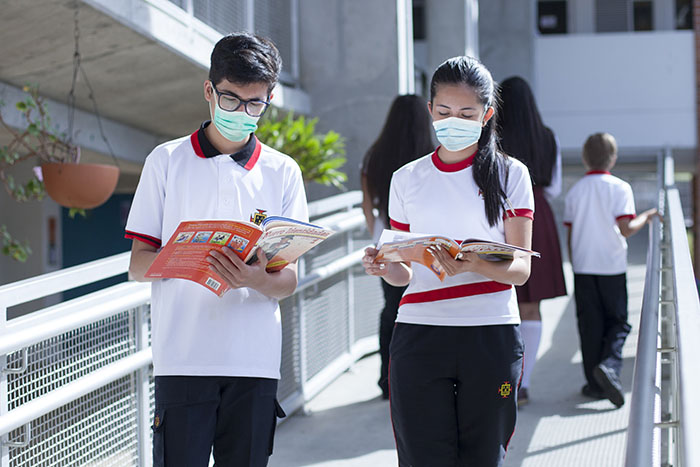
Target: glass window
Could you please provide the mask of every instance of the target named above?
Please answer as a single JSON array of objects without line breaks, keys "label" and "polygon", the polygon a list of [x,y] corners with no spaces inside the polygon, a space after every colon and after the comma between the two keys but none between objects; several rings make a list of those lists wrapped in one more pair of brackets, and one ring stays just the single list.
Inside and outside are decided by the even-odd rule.
[{"label": "glass window", "polygon": [[635,1],[633,7],[633,13],[634,31],[649,31],[653,30],[653,5],[652,1]]},{"label": "glass window", "polygon": [[692,0],[675,0],[676,7],[675,11],[676,17],[675,25],[676,29],[693,29],[693,23]]},{"label": "glass window", "polygon": [[537,16],[538,22],[538,29],[541,34],[562,34],[567,33],[567,4],[566,0],[540,0],[538,3],[538,12]]}]

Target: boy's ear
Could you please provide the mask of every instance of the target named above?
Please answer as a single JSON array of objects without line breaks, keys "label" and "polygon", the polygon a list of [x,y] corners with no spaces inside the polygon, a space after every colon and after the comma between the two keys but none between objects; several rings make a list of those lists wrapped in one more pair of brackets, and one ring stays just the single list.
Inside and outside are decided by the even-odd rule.
[{"label": "boy's ear", "polygon": [[204,93],[204,97],[207,102],[211,102],[212,96],[214,92],[213,87],[210,80],[205,80],[203,86]]}]

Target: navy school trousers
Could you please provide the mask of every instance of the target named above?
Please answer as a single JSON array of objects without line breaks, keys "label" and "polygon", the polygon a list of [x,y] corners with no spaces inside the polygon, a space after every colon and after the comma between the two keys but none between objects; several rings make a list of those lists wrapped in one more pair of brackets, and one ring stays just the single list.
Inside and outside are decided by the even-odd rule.
[{"label": "navy school trousers", "polygon": [[601,389],[593,377],[593,369],[601,363],[615,371],[619,377],[622,365],[622,348],[631,327],[628,321],[628,298],[626,284],[626,273],[615,275],[574,274],[574,291],[579,334],[582,354],[584,373],[588,385],[595,390]]},{"label": "navy school trousers", "polygon": [[507,447],[514,430],[517,412],[517,391],[522,371],[523,345],[518,325],[463,326],[439,326],[396,323],[391,344],[390,383],[391,414],[396,440],[400,467],[443,467],[468,466],[481,467],[502,466]]},{"label": "navy school trousers", "polygon": [[277,417],[285,417],[276,399],[278,380],[266,378],[203,376],[155,376],[155,408],[153,424],[153,467],[208,467],[212,447],[216,467],[265,467],[272,450]]}]

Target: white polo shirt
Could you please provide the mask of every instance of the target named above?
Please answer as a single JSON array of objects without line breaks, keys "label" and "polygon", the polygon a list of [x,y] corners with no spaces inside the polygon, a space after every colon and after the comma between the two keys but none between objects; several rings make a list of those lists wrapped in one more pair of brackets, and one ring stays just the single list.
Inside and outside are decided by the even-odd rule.
[{"label": "white polo shirt", "polygon": [[632,219],[636,216],[632,187],[626,182],[604,171],[590,171],[572,186],[565,199],[564,224],[571,228],[572,269],[576,274],[615,275],[625,273],[627,268],[627,243],[617,224],[617,220],[626,217]]},{"label": "white polo shirt", "polygon": [[[200,129],[190,136],[167,142],[155,148],[146,159],[127,222],[126,237],[140,240],[157,247],[166,242],[182,220],[252,220],[254,215],[280,215],[304,221],[309,219],[301,171],[293,159],[259,142],[254,135],[244,149],[234,155],[220,154],[207,139],[203,129],[210,122],[205,122]],[[242,376],[280,378],[281,320],[278,301],[249,288],[233,289],[220,298],[202,286],[191,281],[179,279],[164,279],[153,282],[151,310],[154,375]]]},{"label": "white polo shirt", "polygon": [[[399,230],[429,234],[440,234],[459,241],[472,238],[505,242],[503,218],[493,227],[488,222],[480,190],[473,177],[472,164],[474,156],[455,164],[446,164],[440,160],[436,151],[400,168],[392,177],[389,202],[389,214],[392,227]],[[515,291],[512,285],[499,283],[476,273],[468,272],[446,277],[443,282],[428,268],[416,263],[412,265],[413,277],[400,303],[397,322],[417,324],[459,326],[469,326],[507,324],[519,324],[520,320]],[[534,203],[531,180],[526,166],[514,158],[509,158],[508,184],[503,173],[501,180],[513,210],[503,215],[533,217]]]}]

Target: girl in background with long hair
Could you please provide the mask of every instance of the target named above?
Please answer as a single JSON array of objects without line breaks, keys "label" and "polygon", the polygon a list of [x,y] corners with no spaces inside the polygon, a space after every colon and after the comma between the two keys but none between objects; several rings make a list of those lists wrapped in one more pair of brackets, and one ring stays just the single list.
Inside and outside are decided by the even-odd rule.
[{"label": "girl in background with long hair", "polygon": [[554,215],[547,199],[553,199],[561,193],[561,155],[554,134],[543,122],[537,107],[533,93],[525,80],[519,77],[510,77],[501,83],[501,107],[498,119],[502,151],[519,160],[528,167],[532,181],[537,217],[533,224],[532,248],[541,253],[541,257],[532,264],[530,279],[523,285],[516,288],[521,320],[521,333],[525,347],[522,383],[518,396],[518,404],[523,405],[529,402],[530,377],[535,363],[542,330],[540,300],[566,295],[559,239]]},{"label": "girl in background with long hair", "polygon": [[[362,167],[362,185],[363,197],[362,206],[368,229],[376,243],[382,230],[389,227],[388,206],[390,180],[393,172],[406,164],[432,151],[434,147],[432,136],[432,121],[424,99],[415,95],[403,95],[395,98],[391,106],[380,134],[365,155]],[[379,334],[381,363],[380,377],[378,383],[382,391],[382,397],[387,400],[389,396],[388,381],[389,347],[397,314],[399,302],[406,287],[395,287],[381,280],[385,300],[385,304],[380,316]]]},{"label": "girl in background with long hair", "polygon": [[[427,267],[399,262],[385,263],[375,262],[377,249],[366,248],[363,263],[367,274],[380,276],[391,285],[408,287],[401,301],[390,349],[391,412],[400,466],[502,466],[507,446],[514,429],[517,412],[516,399],[522,364],[522,343],[518,325],[520,321],[513,284],[522,285],[530,275],[530,257],[517,255],[510,261],[488,261],[471,252],[456,260],[444,248],[434,247],[432,253],[447,273],[444,283]],[[392,177],[389,200],[389,215],[392,229],[442,235],[458,240],[473,238],[505,242],[530,249],[533,211],[532,183],[522,162],[507,157],[498,150],[494,116],[498,92],[489,71],[477,59],[460,55],[439,65],[431,80],[429,109],[440,146],[433,152],[398,169]]]}]

